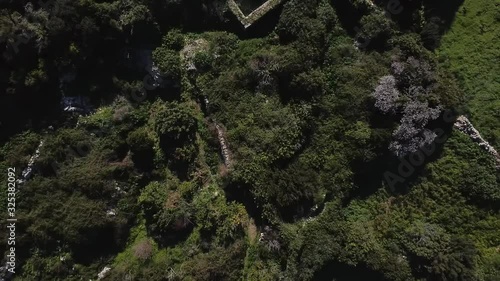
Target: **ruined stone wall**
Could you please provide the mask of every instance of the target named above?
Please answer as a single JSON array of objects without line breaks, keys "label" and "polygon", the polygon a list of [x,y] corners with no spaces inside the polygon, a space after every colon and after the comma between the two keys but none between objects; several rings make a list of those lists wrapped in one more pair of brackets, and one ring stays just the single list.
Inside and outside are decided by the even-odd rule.
[{"label": "ruined stone wall", "polygon": [[228,0],[228,6],[231,11],[238,19],[242,25],[246,28],[250,27],[253,24],[266,14],[275,8],[280,4],[286,0],[269,0],[256,9],[251,13],[249,15],[245,16],[238,5],[234,0]]},{"label": "ruined stone wall", "polygon": [[496,161],[497,168],[500,168],[500,154],[496,151],[494,147],[489,144],[480,134],[479,132],[465,116],[459,116],[455,122],[454,127],[460,131],[466,134],[475,142],[482,148],[494,157]]}]

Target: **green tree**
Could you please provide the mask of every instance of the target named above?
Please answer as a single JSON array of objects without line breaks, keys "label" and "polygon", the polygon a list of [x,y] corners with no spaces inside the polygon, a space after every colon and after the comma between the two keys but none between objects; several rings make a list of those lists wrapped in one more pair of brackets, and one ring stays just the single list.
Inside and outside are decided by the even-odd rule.
[{"label": "green tree", "polygon": [[149,133],[145,127],[142,127],[130,132],[127,138],[127,143],[130,147],[132,154],[132,160],[136,163],[137,167],[142,168],[148,170],[152,167],[154,155],[154,143],[153,139],[149,135]]},{"label": "green tree", "polygon": [[193,214],[190,204],[176,191],[171,188],[175,188],[172,183],[168,185],[164,183],[156,182],[150,182],[144,189],[139,197],[139,202],[142,207],[150,230],[162,241],[174,237],[179,233],[183,234],[187,231],[191,229],[193,222],[191,221]]},{"label": "green tree", "polygon": [[154,62],[158,65],[161,74],[171,79],[176,80],[180,79],[181,71],[181,62],[179,53],[175,50],[171,50],[163,46],[159,47],[153,51],[153,58]]}]

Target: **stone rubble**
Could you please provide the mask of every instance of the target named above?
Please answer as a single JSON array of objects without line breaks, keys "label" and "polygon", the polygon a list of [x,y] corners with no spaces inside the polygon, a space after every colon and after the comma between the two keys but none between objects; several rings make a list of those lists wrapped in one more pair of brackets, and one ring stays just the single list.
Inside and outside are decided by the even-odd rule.
[{"label": "stone rubble", "polygon": [[467,135],[482,148],[494,157],[496,161],[496,167],[500,169],[500,154],[496,151],[494,147],[489,144],[480,134],[479,132],[465,116],[459,116],[454,124],[454,127],[463,133]]},{"label": "stone rubble", "polygon": [[227,144],[227,143],[225,139],[224,132],[220,125],[218,124],[214,121],[218,136],[218,138],[220,145],[224,163],[228,168],[231,164],[231,162],[230,153]]},{"label": "stone rubble", "polygon": [[106,277],[109,273],[109,272],[111,269],[111,268],[106,266],[99,274],[98,272],[98,279],[96,280],[101,280]]},{"label": "stone rubble", "polygon": [[116,216],[116,211],[114,209],[110,209],[106,211],[106,214],[108,217],[111,216],[113,217]]},{"label": "stone rubble", "polygon": [[40,157],[40,150],[43,145],[43,140],[41,140],[36,150],[34,155],[32,156],[31,157],[26,168],[22,171],[21,176],[21,178],[17,180],[18,185],[19,184],[22,184],[30,178],[33,172],[34,165],[36,160]]},{"label": "stone rubble", "polygon": [[[194,64],[194,59],[197,54],[209,50],[209,43],[204,39],[198,39],[187,43],[184,47],[180,52],[181,57],[184,65],[185,70],[189,73],[196,75],[197,68]],[[231,155],[227,141],[225,135],[225,131],[222,126],[218,124],[214,117],[212,120],[215,127],[217,131],[217,135],[219,143],[224,164],[228,169],[231,165]],[[209,110],[209,105],[210,103],[206,95],[202,95],[202,102],[208,114]]]},{"label": "stone rubble", "polygon": [[61,105],[63,109],[63,111],[68,112],[75,112],[80,113],[85,115],[88,114],[93,111],[93,109],[89,102],[88,98],[80,96],[74,96],[70,97],[62,97],[61,101]]}]

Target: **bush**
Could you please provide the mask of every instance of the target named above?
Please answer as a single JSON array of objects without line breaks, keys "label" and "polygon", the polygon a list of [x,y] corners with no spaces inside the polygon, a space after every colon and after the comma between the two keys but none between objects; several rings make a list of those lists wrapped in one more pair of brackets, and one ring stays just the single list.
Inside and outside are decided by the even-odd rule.
[{"label": "bush", "polygon": [[394,37],[389,40],[389,44],[393,47],[398,47],[402,52],[404,56],[408,57],[412,56],[417,57],[421,57],[429,55],[422,44],[421,39],[419,35],[414,33],[406,33],[399,36]]},{"label": "bush", "polygon": [[158,100],[153,107],[152,120],[154,129],[156,133],[161,140],[177,142],[169,145],[175,145],[175,144],[186,140],[193,136],[196,129],[196,120],[192,114],[191,110],[186,106],[188,105],[175,102],[168,102],[163,104]]},{"label": "bush", "polygon": [[185,199],[181,197],[179,192],[172,190],[173,186],[158,182],[152,182],[146,186],[139,197],[139,202],[144,211],[148,227],[162,242],[170,239],[168,238],[177,238],[179,235],[184,236],[192,227],[192,222],[193,212],[191,206]]},{"label": "bush", "polygon": [[127,138],[127,143],[130,147],[132,154],[132,159],[138,168],[148,170],[152,168],[154,156],[154,144],[153,140],[149,135],[149,133],[145,127],[142,127],[130,132]]},{"label": "bush", "polygon": [[394,24],[386,16],[383,12],[374,12],[364,16],[363,16],[360,22],[361,26],[361,31],[359,35],[363,40],[363,42],[368,42],[370,48],[383,48],[386,46],[387,42],[394,32]]},{"label": "bush", "polygon": [[184,40],[185,42],[184,36],[179,29],[174,29],[170,31],[162,38],[162,46],[165,48],[176,51],[180,51],[184,46]]},{"label": "bush", "polygon": [[161,74],[171,79],[176,80],[180,80],[181,70],[181,63],[180,56],[179,52],[165,48],[167,47],[162,47],[164,46],[158,48],[153,51],[153,59],[156,64],[159,68]]},{"label": "bush", "polygon": [[137,243],[133,248],[134,256],[142,260],[146,260],[150,258],[152,256],[154,249],[152,243],[149,239],[145,239]]},{"label": "bush", "polygon": [[193,60],[194,64],[199,71],[206,71],[210,69],[212,64],[212,56],[207,52],[200,52],[196,53]]}]

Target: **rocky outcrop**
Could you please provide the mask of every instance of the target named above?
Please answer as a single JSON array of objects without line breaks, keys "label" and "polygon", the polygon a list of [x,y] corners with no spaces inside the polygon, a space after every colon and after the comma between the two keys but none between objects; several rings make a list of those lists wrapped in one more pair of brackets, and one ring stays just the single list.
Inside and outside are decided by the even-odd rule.
[{"label": "rocky outcrop", "polygon": [[99,274],[98,272],[98,279],[96,280],[101,280],[105,278],[109,273],[111,270],[111,268],[106,266]]},{"label": "rocky outcrop", "polygon": [[68,85],[72,83],[76,79],[77,75],[76,76],[76,71],[72,70],[64,73],[60,75],[59,80],[59,89],[62,97],[60,101],[63,111],[68,112],[74,112],[82,114],[86,114],[90,113],[93,109],[88,98],[81,96],[66,96]]},{"label": "rocky outcrop", "polygon": [[61,101],[61,105],[63,109],[63,111],[68,112],[74,112],[79,113],[85,115],[90,113],[94,110],[93,109],[88,98],[87,97],[79,96],[74,96],[70,97],[62,97]]},{"label": "rocky outcrop", "polygon": [[460,131],[466,134],[475,142],[482,148],[494,157],[496,161],[496,167],[500,169],[500,154],[496,151],[494,147],[489,144],[480,134],[479,132],[465,116],[459,116],[455,122],[454,127]]}]

